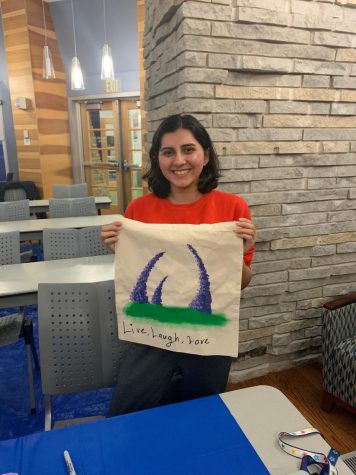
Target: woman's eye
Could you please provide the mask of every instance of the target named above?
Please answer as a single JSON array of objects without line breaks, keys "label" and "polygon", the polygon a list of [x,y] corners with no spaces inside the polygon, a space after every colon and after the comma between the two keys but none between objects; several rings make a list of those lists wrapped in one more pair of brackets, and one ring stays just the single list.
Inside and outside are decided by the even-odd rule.
[{"label": "woman's eye", "polygon": [[164,156],[171,156],[173,152],[171,151],[173,150],[166,149],[164,150],[160,153]]},{"label": "woman's eye", "polygon": [[183,149],[184,153],[189,153],[187,154],[194,152],[195,148],[193,147],[186,147]]}]

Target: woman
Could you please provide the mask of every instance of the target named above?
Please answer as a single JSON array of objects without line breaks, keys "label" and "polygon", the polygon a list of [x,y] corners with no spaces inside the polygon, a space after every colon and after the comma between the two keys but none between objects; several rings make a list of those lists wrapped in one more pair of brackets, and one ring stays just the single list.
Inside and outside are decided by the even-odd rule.
[{"label": "woman", "polygon": [[[151,193],[134,200],[129,204],[125,213],[127,218],[147,223],[210,224],[220,222],[236,221],[235,234],[244,241],[244,257],[241,288],[245,288],[251,280],[251,271],[250,266],[253,256],[256,233],[247,204],[241,197],[216,190],[219,174],[219,163],[214,147],[206,130],[198,120],[189,115],[173,115],[164,120],[154,134],[150,151],[150,168],[146,175]],[[181,401],[223,392],[226,386],[232,359],[226,356],[201,356],[175,352],[133,343],[124,342],[123,354],[118,368],[118,381],[109,410],[109,415],[116,415],[157,406],[167,403]],[[101,237],[104,243],[114,252],[122,225],[120,221],[102,227]]]}]

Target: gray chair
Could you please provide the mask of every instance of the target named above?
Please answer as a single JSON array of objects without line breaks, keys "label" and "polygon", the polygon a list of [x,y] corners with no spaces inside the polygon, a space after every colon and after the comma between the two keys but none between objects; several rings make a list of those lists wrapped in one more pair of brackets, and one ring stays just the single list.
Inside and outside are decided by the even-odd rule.
[{"label": "gray chair", "polygon": [[0,203],[0,221],[13,221],[30,219],[29,200],[24,200],[13,201],[3,202]]},{"label": "gray chair", "polygon": [[10,232],[0,233],[0,265],[6,265],[22,263],[29,262],[33,259],[33,254],[32,250],[20,251],[20,233],[17,231]]},{"label": "gray chair", "polygon": [[26,200],[27,196],[26,191],[22,188],[16,188],[12,189],[9,189],[5,190],[4,195],[4,201],[13,201]]},{"label": "gray chair", "polygon": [[100,235],[101,226],[93,226],[80,229],[68,228],[45,228],[43,231],[43,246],[44,260],[66,259],[71,258],[110,254],[110,252],[105,245],[101,242]]},{"label": "gray chair", "polygon": [[106,246],[101,242],[100,236],[101,226],[93,226],[80,229],[78,235],[79,233],[79,252],[80,256],[90,256],[110,254],[110,252]]},{"label": "gray chair", "polygon": [[21,262],[20,253],[20,233],[17,231],[10,232],[0,233],[0,265],[16,264]]},{"label": "gray chair", "polygon": [[[51,405],[51,398],[56,395],[93,390],[101,388],[115,386],[119,359],[122,349],[118,339],[114,281],[100,283],[52,284],[39,284],[38,291],[38,311],[40,356],[42,379],[42,389],[45,399],[45,430],[50,430],[52,426]],[[71,424],[85,421],[85,419],[66,421]]]},{"label": "gray chair", "polygon": [[71,185],[65,184],[54,184],[52,188],[53,196],[55,198],[69,198],[88,197],[88,183],[81,183],[79,184],[75,184]]},{"label": "gray chair", "polygon": [[71,199],[72,203],[72,212],[71,216],[77,217],[82,216],[93,216],[97,214],[97,213],[94,195],[90,197],[80,198],[75,198]]},{"label": "gray chair", "polygon": [[69,228],[64,228],[60,229],[54,228],[45,228],[43,231],[43,250],[44,260],[51,260],[75,258],[80,256],[79,249],[78,230]]},{"label": "gray chair", "polygon": [[91,197],[77,198],[49,198],[49,210],[51,218],[66,217],[93,216],[97,214],[95,199],[92,195]]}]

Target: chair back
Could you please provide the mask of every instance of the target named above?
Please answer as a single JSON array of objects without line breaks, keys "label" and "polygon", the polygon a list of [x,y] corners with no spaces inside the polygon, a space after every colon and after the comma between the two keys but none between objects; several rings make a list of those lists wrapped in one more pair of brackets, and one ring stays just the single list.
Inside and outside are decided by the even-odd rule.
[{"label": "chair back", "polygon": [[20,253],[20,233],[17,231],[8,232],[0,233],[0,265],[6,265],[19,263],[21,262]]},{"label": "chair back", "polygon": [[49,201],[49,209],[50,217],[53,218],[70,217],[71,215],[71,204],[69,200],[68,199],[54,198],[50,198]]},{"label": "chair back", "polygon": [[72,200],[71,216],[77,217],[82,216],[95,216],[97,213],[94,195],[90,197],[74,198],[70,199]]},{"label": "chair back", "polygon": [[87,197],[88,197],[88,184],[86,183],[81,183],[79,184],[75,184],[71,185],[70,193],[72,198]]},{"label": "chair back", "polygon": [[55,228],[45,228],[43,231],[43,250],[44,260],[52,260],[74,258],[80,256],[78,238],[76,229],[66,228],[59,229]]},{"label": "chair back", "polygon": [[55,198],[69,198],[88,197],[88,183],[81,183],[79,184],[75,184],[71,185],[65,184],[54,184],[52,188],[53,196]]},{"label": "chair back", "polygon": [[13,201],[26,200],[27,196],[26,191],[22,188],[11,188],[13,189],[9,189],[5,190],[4,195],[4,201]]},{"label": "chair back", "polygon": [[38,293],[38,314],[40,355],[42,378],[42,390],[44,395],[52,395],[84,391],[113,386],[116,380],[116,372],[121,348],[118,340],[114,285],[113,281],[109,281],[98,284],[93,283],[57,284],[39,284]]},{"label": "chair back", "polygon": [[4,202],[0,202],[0,221],[13,221],[30,219],[29,200],[25,200]]},{"label": "chair back", "polygon": [[95,199],[92,195],[91,197],[75,198],[49,198],[49,210],[51,218],[64,217],[95,216],[97,213],[95,202]]},{"label": "chair back", "polygon": [[324,304],[321,322],[321,334],[323,369],[323,397],[322,408],[327,411],[331,410],[334,404],[339,405],[356,415],[356,393],[355,389],[356,371],[356,293],[350,293]]},{"label": "chair back", "polygon": [[100,236],[101,226],[91,226],[79,230],[79,252],[80,256],[88,256],[103,255],[111,253],[106,246],[101,242]]}]

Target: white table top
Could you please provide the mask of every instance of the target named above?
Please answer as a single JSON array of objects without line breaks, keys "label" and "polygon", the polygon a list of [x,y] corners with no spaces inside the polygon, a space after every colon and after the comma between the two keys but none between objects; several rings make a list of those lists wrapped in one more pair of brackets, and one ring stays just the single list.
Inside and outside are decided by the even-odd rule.
[{"label": "white table top", "polygon": [[20,304],[26,304],[26,296],[29,298],[28,303],[34,303],[31,294],[37,294],[39,283],[53,283],[100,282],[114,279],[114,254],[95,256],[67,259],[35,262],[7,265],[0,266],[0,307],[11,306],[6,298],[12,297],[12,305],[16,305],[17,299],[22,295],[25,300]]},{"label": "white table top", "polygon": [[[278,445],[278,433],[283,431],[290,432],[304,429],[312,426],[282,392],[270,386],[262,385],[225,393],[220,396],[241,428],[272,475],[286,475],[298,471],[300,464],[300,460],[284,452]],[[296,439],[295,445],[303,448],[321,452],[327,455],[330,447],[321,436],[315,434],[301,438]],[[340,458],[336,465],[339,475],[352,475],[351,471]]]},{"label": "white table top", "polygon": [[22,239],[40,239],[43,229],[48,228],[80,228],[92,226],[100,226],[108,224],[123,217],[119,215],[96,215],[94,216],[68,217],[64,218],[34,219],[1,222],[0,226],[1,228],[1,232],[19,231]]}]

